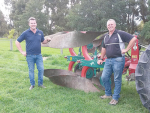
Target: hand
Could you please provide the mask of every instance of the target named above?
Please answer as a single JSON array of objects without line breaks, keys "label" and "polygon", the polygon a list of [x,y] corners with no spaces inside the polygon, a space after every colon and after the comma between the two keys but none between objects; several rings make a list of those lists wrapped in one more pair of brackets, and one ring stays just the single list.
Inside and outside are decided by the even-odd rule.
[{"label": "hand", "polygon": [[48,43],[49,42],[52,40],[49,38],[46,39]]},{"label": "hand", "polygon": [[103,62],[103,60],[99,60],[98,59],[97,64],[101,65]]},{"label": "hand", "polygon": [[22,51],[21,54],[25,56],[27,55],[26,52]]},{"label": "hand", "polygon": [[124,54],[128,51],[126,49],[122,49],[121,53],[122,51],[122,54]]}]

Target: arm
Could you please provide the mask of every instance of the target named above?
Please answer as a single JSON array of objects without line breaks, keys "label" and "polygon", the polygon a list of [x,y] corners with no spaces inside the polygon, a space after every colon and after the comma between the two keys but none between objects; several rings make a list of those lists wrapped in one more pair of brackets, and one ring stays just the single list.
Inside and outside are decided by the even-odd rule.
[{"label": "arm", "polygon": [[106,49],[102,47],[101,54],[101,59],[97,61],[97,65],[98,63],[99,65],[103,63],[103,60],[102,60],[104,57],[106,53]]},{"label": "arm", "polygon": [[122,54],[124,54],[131,49],[131,48],[135,43],[137,39],[136,37],[133,37],[130,41],[126,49],[122,49]]},{"label": "arm", "polygon": [[18,49],[22,55],[26,56],[27,55],[26,52],[23,51],[21,46],[20,43],[19,41],[18,43],[17,39],[15,43]]}]

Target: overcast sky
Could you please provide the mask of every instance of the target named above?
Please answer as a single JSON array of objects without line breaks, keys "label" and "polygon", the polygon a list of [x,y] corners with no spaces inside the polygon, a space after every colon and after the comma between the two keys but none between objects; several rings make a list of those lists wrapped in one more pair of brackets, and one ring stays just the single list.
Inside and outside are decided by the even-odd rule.
[{"label": "overcast sky", "polygon": [[10,11],[9,12],[8,8],[6,8],[4,4],[4,0],[0,0],[0,9],[3,13],[6,21],[10,20],[9,19],[9,15]]},{"label": "overcast sky", "polygon": [[5,12],[4,0],[0,0],[0,10],[3,12]]}]

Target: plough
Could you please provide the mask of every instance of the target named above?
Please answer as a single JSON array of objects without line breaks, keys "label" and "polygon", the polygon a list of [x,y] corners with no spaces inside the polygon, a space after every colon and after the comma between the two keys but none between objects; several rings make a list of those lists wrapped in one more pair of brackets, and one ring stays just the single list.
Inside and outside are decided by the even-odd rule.
[{"label": "plough", "polygon": [[[62,49],[65,48],[69,48],[70,56],[66,56],[67,61],[70,61],[68,68],[68,70],[56,69],[45,69],[44,71],[44,75],[49,78],[52,82],[58,85],[76,89],[85,91],[86,92],[99,92],[100,90],[104,90],[103,83],[101,79],[101,76],[103,68],[105,64],[105,59],[102,65],[97,65],[97,61],[100,57],[101,44],[104,37],[104,33],[108,31],[98,32],[74,31],[68,32],[69,31],[65,32],[60,32],[53,35],[47,36],[44,38],[51,38],[51,41],[47,44],[42,45],[42,46],[47,47]],[[146,49],[146,51],[142,53],[142,54],[139,60],[139,49],[142,47],[146,47],[140,44],[139,43],[137,39],[136,42],[132,48],[131,49],[131,56],[127,53],[128,56],[125,57],[125,64],[123,72],[123,74],[126,74],[127,70],[129,71],[129,75],[127,76],[127,80],[133,80],[133,78],[136,82],[136,87],[137,91],[139,94],[143,105],[150,111],[150,71],[149,73],[150,65],[150,44]],[[112,87],[113,89],[114,85],[113,73],[110,80],[111,84],[111,89]],[[74,50],[75,47],[79,47],[79,51],[77,56]],[[97,40],[97,37],[101,37],[99,38]],[[91,55],[92,52],[92,57]]]},{"label": "plough", "polygon": [[[45,45],[45,44],[41,46],[48,47],[57,48],[61,49],[65,48],[69,48],[69,51],[71,55],[71,56],[64,57],[69,61],[70,61],[68,68],[68,72],[67,70],[53,69],[48,69],[44,70],[44,75],[49,78],[52,82],[58,85],[64,86],[77,89],[82,90],[86,92],[99,92],[100,90],[93,85],[97,85],[100,89],[102,87],[100,84],[99,79],[100,73],[97,77],[97,73],[98,71],[100,72],[100,68],[103,68],[104,66],[104,62],[102,65],[98,65],[97,62],[97,52],[98,48],[100,45],[103,39],[95,40],[95,42],[94,44],[90,43],[98,36],[106,32],[107,31],[101,32],[89,32],[81,31],[82,32],[73,31],[71,32],[63,32],[52,35],[45,37],[46,38],[51,38],[51,42],[49,44]],[[78,56],[75,52],[73,48],[75,47],[79,47],[79,51]],[[91,58],[89,54],[87,53],[92,52],[94,52],[94,58]],[[73,73],[73,69],[74,65],[77,61],[78,63],[74,69],[74,75]],[[98,41],[100,42],[98,45],[97,42]],[[94,47],[93,45],[97,45],[97,48],[96,46]],[[72,85],[74,82],[74,86]],[[81,85],[76,85],[79,84]],[[69,37],[69,41],[68,39]],[[73,40],[73,44],[72,42]],[[81,50],[82,48],[82,52]],[[84,89],[83,87],[84,85]]]}]

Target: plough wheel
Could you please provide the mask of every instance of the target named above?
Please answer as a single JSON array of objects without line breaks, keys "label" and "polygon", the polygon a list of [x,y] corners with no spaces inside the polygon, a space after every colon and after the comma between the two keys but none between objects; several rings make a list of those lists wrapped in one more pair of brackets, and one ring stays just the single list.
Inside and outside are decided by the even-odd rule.
[{"label": "plough wheel", "polygon": [[140,58],[137,66],[135,72],[135,73],[136,89],[140,97],[142,103],[144,107],[146,107],[150,112],[150,45],[149,45],[146,51],[142,53],[141,57]]},{"label": "plough wheel", "polygon": [[[77,64],[74,69],[74,71],[77,75],[82,75],[81,77],[84,77],[91,80],[94,75],[94,69],[90,67],[86,67],[85,65],[84,67],[80,67],[79,65],[81,64]],[[83,69],[83,72],[82,72],[82,69]],[[83,73],[81,74],[81,73]],[[83,74],[83,75],[82,74]]]},{"label": "plough wheel", "polygon": [[91,80],[94,75],[94,69],[91,67],[83,66],[81,74],[81,77],[86,77],[86,78]]}]

